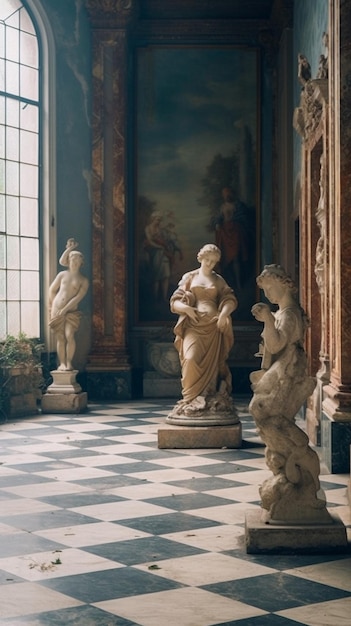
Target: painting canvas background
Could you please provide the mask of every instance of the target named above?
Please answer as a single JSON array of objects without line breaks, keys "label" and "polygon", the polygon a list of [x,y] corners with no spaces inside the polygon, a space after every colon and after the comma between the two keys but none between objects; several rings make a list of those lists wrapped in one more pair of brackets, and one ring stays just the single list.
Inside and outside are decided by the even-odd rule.
[{"label": "painting canvas background", "polygon": [[217,268],[233,288],[239,300],[239,307],[233,317],[235,321],[252,321],[250,310],[255,300],[257,200],[257,139],[258,131],[257,110],[257,51],[252,49],[227,48],[171,48],[151,46],[139,50],[137,58],[136,179],[136,318],[139,323],[167,322],[175,319],[169,310],[169,298],[184,273],[198,267],[197,252],[206,243],[217,243],[222,249],[222,266]]}]

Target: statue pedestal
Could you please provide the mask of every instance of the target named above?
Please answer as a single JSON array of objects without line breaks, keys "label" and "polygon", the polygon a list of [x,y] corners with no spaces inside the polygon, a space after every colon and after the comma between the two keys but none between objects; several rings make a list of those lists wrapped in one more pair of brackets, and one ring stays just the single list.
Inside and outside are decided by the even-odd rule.
[{"label": "statue pedestal", "polygon": [[241,422],[220,426],[193,426],[165,424],[158,429],[158,448],[168,449],[169,448],[187,449],[202,448],[240,448],[242,444],[242,433]]},{"label": "statue pedestal", "polygon": [[318,524],[270,524],[262,521],[262,510],[247,512],[245,518],[245,529],[246,551],[250,554],[316,554],[329,552],[333,553],[344,552],[347,547],[347,539],[346,528],[337,515],[330,514],[331,522]]},{"label": "statue pedestal", "polygon": [[47,392],[42,396],[41,407],[43,413],[78,413],[82,410],[86,409],[87,405],[87,393],[82,391],[81,387],[76,379],[79,370],[60,371],[62,370],[54,370],[50,372],[53,378],[53,383],[48,387]]}]

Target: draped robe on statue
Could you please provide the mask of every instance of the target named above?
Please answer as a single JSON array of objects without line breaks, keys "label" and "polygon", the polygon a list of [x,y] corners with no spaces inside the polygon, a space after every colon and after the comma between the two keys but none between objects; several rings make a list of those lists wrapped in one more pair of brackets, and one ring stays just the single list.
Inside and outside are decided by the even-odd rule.
[{"label": "draped robe on statue", "polygon": [[185,274],[179,284],[178,288],[171,297],[171,311],[175,312],[173,306],[175,301],[180,300],[191,306],[197,307],[199,302],[206,303],[206,313],[198,312],[199,319],[195,322],[186,315],[180,315],[174,330],[175,336],[175,346],[179,354],[182,371],[182,388],[183,400],[190,403],[199,396],[210,396],[216,393],[219,383],[223,381],[227,394],[231,394],[231,375],[226,361],[234,341],[232,324],[230,318],[223,333],[217,327],[218,316],[226,302],[233,302],[236,309],[236,299],[232,290],[221,276],[214,273],[214,280],[212,285],[205,287],[195,283],[199,272],[198,269]]}]

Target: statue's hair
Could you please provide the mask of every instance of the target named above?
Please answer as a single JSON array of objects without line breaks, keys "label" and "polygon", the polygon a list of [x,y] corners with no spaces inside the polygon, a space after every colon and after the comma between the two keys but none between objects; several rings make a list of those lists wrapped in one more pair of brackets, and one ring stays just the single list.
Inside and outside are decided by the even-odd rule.
[{"label": "statue's hair", "polygon": [[256,279],[257,285],[262,288],[264,282],[267,278],[279,281],[281,283],[286,286],[295,294],[297,293],[297,288],[291,276],[287,273],[283,267],[277,264],[271,264],[269,265],[265,265],[263,270],[260,275]]},{"label": "statue's hair", "polygon": [[71,256],[77,256],[81,258],[82,264],[84,263],[84,255],[79,251],[75,250],[71,250],[69,253],[68,257],[69,259],[73,257]]},{"label": "statue's hair", "polygon": [[290,289],[293,296],[300,311],[304,329],[305,330],[309,327],[310,321],[304,310],[301,306],[298,301],[298,290],[291,276],[287,273],[283,267],[277,264],[272,264],[268,265],[265,265],[263,270],[260,275],[256,279],[257,285],[262,289],[266,278],[272,279],[278,281],[289,289]]},{"label": "statue's hair", "polygon": [[219,261],[221,257],[221,252],[219,248],[214,244],[205,244],[199,251],[197,256],[197,260],[201,263],[202,259],[206,257],[208,254],[212,254],[217,256]]}]

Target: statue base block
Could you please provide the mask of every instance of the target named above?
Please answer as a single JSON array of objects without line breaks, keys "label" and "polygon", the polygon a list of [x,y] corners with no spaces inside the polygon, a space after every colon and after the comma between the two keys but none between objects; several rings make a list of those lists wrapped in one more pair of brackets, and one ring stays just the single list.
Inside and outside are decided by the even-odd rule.
[{"label": "statue base block", "polygon": [[75,393],[56,393],[47,393],[43,395],[41,402],[41,407],[42,413],[58,413],[62,414],[67,413],[79,413],[87,408],[87,392]]},{"label": "statue base block", "polygon": [[206,448],[240,448],[242,444],[242,433],[241,422],[232,425],[214,426],[190,426],[166,424],[158,429],[158,448],[162,449],[173,448],[183,449]]},{"label": "statue base block", "polygon": [[53,383],[47,388],[47,393],[52,394],[79,394],[82,390],[81,386],[77,383],[76,378],[77,374],[79,373],[78,370],[52,370],[50,373],[53,379]]},{"label": "statue base block", "polygon": [[245,530],[246,550],[248,554],[316,554],[344,552],[348,545],[347,540],[346,528],[338,516],[330,513],[331,523],[306,525],[298,524],[291,525],[287,524],[269,524],[261,521],[262,511],[247,511],[245,518]]}]

